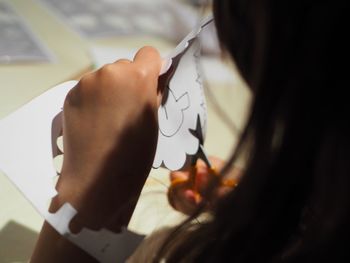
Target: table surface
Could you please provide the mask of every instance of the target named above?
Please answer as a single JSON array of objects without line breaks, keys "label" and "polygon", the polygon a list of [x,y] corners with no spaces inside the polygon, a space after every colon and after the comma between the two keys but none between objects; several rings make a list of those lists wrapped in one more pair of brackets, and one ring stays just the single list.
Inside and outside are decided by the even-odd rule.
[{"label": "table surface", "polygon": [[[0,119],[7,115],[50,88],[62,82],[72,79],[78,79],[83,73],[93,69],[93,63],[89,53],[89,47],[96,44],[117,48],[137,48],[146,45],[151,45],[163,51],[169,50],[175,45],[159,38],[145,37],[122,37],[101,41],[88,41],[81,38],[69,29],[34,1],[30,0],[12,0],[11,3],[15,9],[25,20],[43,42],[52,52],[56,58],[53,63],[33,63],[0,65]],[[213,81],[208,75],[206,91],[208,106],[208,128],[205,146],[209,154],[224,158],[229,156],[237,140],[238,132],[226,123],[217,107],[217,102],[233,124],[240,129],[244,123],[247,108],[250,98],[250,93],[231,64],[231,73],[233,77],[230,82]],[[0,171],[0,262],[26,262],[29,258],[43,222],[41,217],[8,179]],[[171,209],[167,202],[166,193],[169,182],[168,173],[165,169],[152,170],[147,181],[133,217],[129,227],[143,233],[149,233],[160,225],[168,225],[175,224],[184,217]]]}]

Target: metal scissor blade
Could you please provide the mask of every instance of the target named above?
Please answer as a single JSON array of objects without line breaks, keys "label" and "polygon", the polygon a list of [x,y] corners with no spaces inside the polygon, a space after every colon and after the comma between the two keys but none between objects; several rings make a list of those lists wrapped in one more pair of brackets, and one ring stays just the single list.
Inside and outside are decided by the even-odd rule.
[{"label": "metal scissor blade", "polygon": [[204,161],[206,165],[210,168],[212,168],[212,165],[204,149],[203,145],[200,144],[198,152],[198,157]]}]

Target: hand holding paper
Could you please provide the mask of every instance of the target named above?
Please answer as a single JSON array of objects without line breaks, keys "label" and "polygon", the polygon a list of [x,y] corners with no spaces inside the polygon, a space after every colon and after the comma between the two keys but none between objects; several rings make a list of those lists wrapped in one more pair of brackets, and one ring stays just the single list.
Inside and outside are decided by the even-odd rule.
[{"label": "hand holding paper", "polygon": [[[119,231],[121,225],[126,225],[136,203],[138,195],[151,168],[156,146],[158,130],[157,116],[158,98],[157,80],[161,64],[160,56],[155,49],[147,47],[140,50],[136,55],[134,61],[121,60],[108,65],[93,73],[85,75],[76,86],[68,94],[64,105],[63,116],[64,159],[62,171],[57,187],[59,194],[57,208],[67,202],[73,205],[79,212],[78,217],[83,216],[77,221],[88,221],[88,228],[97,229],[106,225],[104,220],[111,217],[114,213],[120,213],[120,207],[124,207],[130,199],[134,200],[130,208],[123,211],[124,222],[108,222],[114,230]],[[91,212],[95,212],[97,216],[91,217]]]},{"label": "hand holding paper", "polygon": [[[0,168],[23,193],[54,229],[101,262],[124,262],[143,237],[120,227],[126,226],[150,168],[162,166],[172,170],[182,169],[198,152],[199,146],[203,143],[206,124],[206,106],[198,66],[200,47],[196,36],[209,20],[206,20],[192,31],[165,60],[161,69],[162,62],[157,52],[150,48],[142,49],[133,61],[121,60],[106,66],[96,72],[87,74],[79,83],[72,81],[56,86],[0,121]],[[56,190],[52,180],[57,175],[52,161],[56,153],[53,137],[61,130],[54,125],[58,115],[64,106],[63,134],[64,138],[64,165]],[[157,83],[159,74],[167,71],[158,79],[164,81],[162,88],[164,96],[160,97]],[[54,197],[50,211],[47,211],[47,201]],[[200,138],[195,134],[201,134]]]}]

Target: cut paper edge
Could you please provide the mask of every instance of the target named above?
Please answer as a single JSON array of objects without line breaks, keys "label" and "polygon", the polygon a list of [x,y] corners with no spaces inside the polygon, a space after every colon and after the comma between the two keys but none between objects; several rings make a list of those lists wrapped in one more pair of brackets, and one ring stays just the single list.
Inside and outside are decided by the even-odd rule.
[{"label": "cut paper edge", "polygon": [[66,202],[56,213],[47,213],[45,217],[48,223],[51,225],[63,236],[101,262],[110,263],[108,262],[122,263],[128,258],[145,237],[129,230],[123,226],[120,233],[116,233],[104,228],[96,231],[84,227],[79,233],[73,234],[69,229],[69,225],[71,221],[77,213],[77,211],[73,206]]},{"label": "cut paper edge", "polygon": [[[66,95],[77,83],[77,81],[70,81],[61,84],[49,90],[25,105],[0,121],[0,169],[22,193],[26,198],[41,215],[54,229],[101,262],[123,262],[139,244],[145,236],[129,231],[125,227],[121,233],[115,233],[106,229],[102,229],[94,231],[84,227],[78,234],[72,234],[69,228],[69,224],[72,218],[78,213],[76,209],[67,202],[55,213],[49,213],[47,209],[47,203],[58,194],[54,186],[53,181],[57,174],[56,170],[53,163],[52,134],[52,121],[61,111]],[[12,163],[15,160],[21,160],[21,165]],[[24,176],[30,171],[30,176]],[[31,154],[34,149],[36,154]]]},{"label": "cut paper edge", "polygon": [[[164,167],[172,171],[179,170],[189,166],[192,159],[196,157],[200,144],[204,142],[207,120],[206,104],[199,65],[200,42],[196,39],[192,39],[184,52],[174,59],[178,59],[176,67],[167,85],[168,93],[166,102],[158,109],[159,128],[157,148],[153,164],[153,168]],[[204,136],[199,140],[192,131],[197,128],[197,117],[199,116],[201,120],[201,134]],[[181,98],[187,97],[189,99],[187,107],[183,107]]]}]

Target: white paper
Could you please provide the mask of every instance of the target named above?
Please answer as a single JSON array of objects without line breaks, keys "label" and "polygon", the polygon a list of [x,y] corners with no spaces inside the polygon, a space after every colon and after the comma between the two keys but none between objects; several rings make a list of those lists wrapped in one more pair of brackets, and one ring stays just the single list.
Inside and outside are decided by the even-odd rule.
[{"label": "white paper", "polygon": [[[48,213],[47,204],[57,193],[53,181],[56,176],[56,169],[53,163],[53,158],[59,154],[55,138],[59,131],[54,121],[61,112],[66,95],[78,82],[70,81],[56,86],[38,97],[0,121],[0,168],[10,179],[48,222],[61,234],[102,262],[123,262],[142,240],[143,236],[125,229],[120,233],[114,233],[105,229],[94,231],[85,228],[77,234],[72,234],[69,228],[69,222],[79,212],[67,202],[54,214]],[[199,44],[195,38],[200,31],[201,24],[170,54],[175,56],[167,56],[166,61],[171,62],[175,71],[169,82],[167,99],[159,109],[159,137],[154,165],[157,167],[161,165],[173,170],[183,167],[188,159],[197,153],[200,144],[204,138],[206,123],[206,109],[204,96],[198,68],[198,61],[200,53]]]},{"label": "white paper", "polygon": [[120,233],[117,234],[107,229],[103,228],[97,231],[84,228],[77,234],[71,233],[69,229],[69,223],[77,213],[77,212],[70,204],[66,203],[54,214],[47,213],[45,217],[48,222],[62,235],[101,262],[112,263],[123,263],[132,253],[144,238],[144,236],[130,231],[123,227]]},{"label": "white paper", "polygon": [[69,222],[78,213],[71,205],[66,203],[54,214],[49,213],[47,209],[47,205],[50,199],[57,195],[53,180],[57,174],[53,164],[52,137],[52,122],[56,115],[62,111],[63,103],[67,93],[76,85],[77,81],[70,81],[57,86],[36,98],[29,103],[0,121],[0,168],[11,180],[36,209],[61,235],[65,236],[74,243],[102,262],[123,262],[144,238],[144,236],[133,233],[124,228],[120,234],[114,233],[106,229],[95,231],[84,229],[77,234],[72,234],[69,229]]},{"label": "white paper", "polygon": [[66,94],[71,88],[75,86],[76,81],[70,81],[62,84],[46,92],[21,108],[0,121],[0,168],[29,200],[38,211],[43,215],[46,213],[48,200],[57,194],[52,181],[56,174],[53,164],[51,137],[51,127],[54,117],[61,111]]},{"label": "white paper", "polygon": [[[199,145],[199,140],[189,130],[196,130],[197,120],[197,116],[199,116],[203,137],[205,137],[207,120],[206,105],[199,63],[200,55],[200,45],[197,39],[192,42],[190,47],[182,43],[182,48],[189,48],[183,55],[175,72],[169,83],[168,96],[167,102],[158,110],[159,128],[158,143],[153,167],[157,168],[161,166],[171,170],[179,170],[185,165],[190,163],[190,158],[197,153]],[[98,68],[106,64],[115,61],[115,57],[123,57],[132,59],[137,50],[121,49],[111,49],[94,47],[91,51],[95,59],[95,63]],[[166,65],[164,71],[169,68]]]},{"label": "white paper", "polygon": [[185,164],[189,163],[189,158],[197,153],[199,146],[199,139],[194,136],[191,130],[196,130],[197,127],[198,115],[200,120],[201,131],[204,137],[206,132],[207,114],[206,104],[200,74],[198,63],[199,63],[200,49],[199,43],[196,39],[183,55],[175,72],[169,83],[167,101],[158,110],[159,129],[157,149],[153,166],[155,168],[163,166],[171,170],[180,170]]}]

